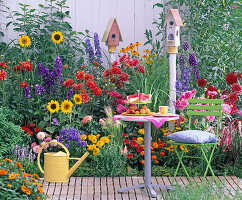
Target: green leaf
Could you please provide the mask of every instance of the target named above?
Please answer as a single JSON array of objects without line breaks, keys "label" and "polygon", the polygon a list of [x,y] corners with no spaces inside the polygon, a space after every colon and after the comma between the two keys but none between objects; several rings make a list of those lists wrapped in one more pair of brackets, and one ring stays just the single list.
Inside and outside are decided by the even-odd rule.
[{"label": "green leaf", "polygon": [[155,6],[159,7],[163,7],[163,4],[159,3],[157,3],[153,5],[153,9]]},{"label": "green leaf", "polygon": [[47,127],[46,130],[51,133],[53,134],[56,128],[57,127],[52,126],[54,127]]}]

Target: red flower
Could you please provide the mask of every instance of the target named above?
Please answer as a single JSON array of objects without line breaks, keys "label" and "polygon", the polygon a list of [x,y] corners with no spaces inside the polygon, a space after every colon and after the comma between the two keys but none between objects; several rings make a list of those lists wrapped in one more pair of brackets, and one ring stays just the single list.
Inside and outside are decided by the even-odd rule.
[{"label": "red flower", "polygon": [[89,101],[89,97],[88,94],[84,93],[80,94],[82,95],[82,99],[83,103],[87,103]]},{"label": "red flower", "polygon": [[115,84],[121,88],[123,88],[123,83],[119,81],[120,82],[118,82]]},{"label": "red flower", "polygon": [[124,82],[128,81],[129,77],[130,76],[126,73],[122,73],[119,78],[120,81]]},{"label": "red flower", "polygon": [[7,78],[7,74],[4,70],[0,70],[0,81],[3,80],[5,80]]},{"label": "red flower", "polygon": [[89,74],[85,74],[85,80],[87,81],[88,80],[92,80],[93,79],[93,75]]},{"label": "red flower", "polygon": [[123,142],[125,144],[130,144],[130,141],[128,139],[124,139]]},{"label": "red flower", "polygon": [[23,87],[24,87],[28,86],[27,82],[21,82],[23,83],[20,82],[21,89]]},{"label": "red flower", "polygon": [[228,94],[228,91],[225,89],[222,93],[222,95]]},{"label": "red flower", "polygon": [[89,89],[94,90],[97,86],[96,82],[90,81],[92,80],[87,80],[86,83],[86,85]]},{"label": "red flower", "polygon": [[231,88],[232,92],[239,94],[242,92],[242,88],[240,84],[236,83],[234,83]]},{"label": "red flower", "polygon": [[33,130],[37,133],[41,131],[40,127],[37,127]]},{"label": "red flower", "polygon": [[65,63],[64,68],[67,68],[69,66],[66,64]]},{"label": "red flower", "polygon": [[124,55],[120,57],[119,62],[121,63],[123,63],[127,60],[125,59],[129,59],[129,58],[127,54],[124,54]]},{"label": "red flower", "polygon": [[84,71],[78,71],[75,76],[76,76],[76,79],[79,80],[84,79]]},{"label": "red flower", "polygon": [[27,131],[27,133],[28,135],[33,136],[33,132],[31,131]]},{"label": "red flower", "polygon": [[100,96],[102,91],[101,90],[101,89],[97,87],[93,90],[93,94],[96,96]]},{"label": "red flower", "polygon": [[93,65],[94,64],[97,66],[99,66],[99,63],[95,61],[93,61]]},{"label": "red flower", "polygon": [[134,59],[130,62],[130,66],[134,67],[138,65],[139,65],[139,60],[138,59]]},{"label": "red flower", "polygon": [[[209,85],[211,86],[208,86],[207,91],[206,89],[205,95],[207,98],[208,94],[208,91],[217,91],[217,87],[216,89],[213,85]],[[216,96],[212,97],[215,98],[215,97]]]},{"label": "red flower", "polygon": [[226,101],[225,104],[228,104],[231,108],[231,113],[230,114],[232,115],[236,113],[237,113],[237,107],[235,103],[231,101]]},{"label": "red flower", "polygon": [[144,67],[142,66],[138,66],[137,69],[137,71],[142,72],[140,73],[144,74]]},{"label": "red flower", "polygon": [[128,134],[127,133],[123,133],[122,136],[124,137],[128,137]]},{"label": "red flower", "polygon": [[82,69],[86,67],[86,65],[82,65],[81,68]]},{"label": "red flower", "polygon": [[139,154],[140,153],[144,150],[140,147],[137,147],[136,150]]},{"label": "red flower", "polygon": [[137,137],[133,137],[132,140],[133,141],[137,141]]},{"label": "red flower", "polygon": [[13,68],[15,73],[21,73],[22,71],[22,67],[18,65],[17,65]]},{"label": "red flower", "polygon": [[165,156],[165,153],[164,152],[160,152],[161,157],[162,156]]},{"label": "red flower", "polygon": [[64,81],[63,85],[67,87],[71,87],[73,84],[73,80],[71,79],[67,79],[69,80]]},{"label": "red flower", "polygon": [[235,73],[231,72],[230,73],[226,75],[226,80],[227,84],[231,85],[235,83],[237,83],[237,79],[238,77]]},{"label": "red flower", "polygon": [[207,82],[206,81],[203,77],[202,79],[198,79],[197,83],[199,87],[204,87]]},{"label": "red flower", "polygon": [[0,66],[3,68],[7,68],[5,69],[10,68],[5,64],[7,63],[1,62],[0,61]]},{"label": "red flower", "polygon": [[126,156],[130,159],[133,158],[133,154],[130,153]]},{"label": "red flower", "polygon": [[33,123],[29,123],[31,124],[27,124],[26,127],[35,127],[35,124]]},{"label": "red flower", "polygon": [[130,147],[135,147],[139,144],[135,141],[132,141],[131,145],[130,143]]},{"label": "red flower", "polygon": [[75,91],[81,90],[81,89],[83,85],[81,82],[81,84],[79,83],[80,84],[74,83],[72,86]]},{"label": "red flower", "polygon": [[111,78],[110,81],[113,83],[119,81],[115,78]]},{"label": "red flower", "polygon": [[112,67],[116,66],[116,68],[119,62],[118,61],[114,61],[112,64]]},{"label": "red flower", "polygon": [[105,78],[109,78],[111,74],[110,69],[108,69],[103,72],[103,77]]},{"label": "red flower", "polygon": [[111,73],[115,75],[118,75],[122,73],[122,70],[118,67],[115,66],[111,68]]},{"label": "red flower", "polygon": [[237,93],[234,93],[229,96],[230,100],[234,102],[238,100],[238,96]]},{"label": "red flower", "polygon": [[31,72],[33,68],[33,64],[29,62],[23,62],[25,63],[20,62],[19,63],[22,67],[24,69],[28,72]]}]

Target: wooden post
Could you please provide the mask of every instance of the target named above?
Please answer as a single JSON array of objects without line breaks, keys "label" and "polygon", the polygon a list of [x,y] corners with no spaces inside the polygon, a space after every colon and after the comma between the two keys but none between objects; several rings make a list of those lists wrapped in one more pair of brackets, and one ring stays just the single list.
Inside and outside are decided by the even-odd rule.
[{"label": "wooden post", "polygon": [[171,113],[175,113],[175,109],[176,95],[176,53],[170,53],[169,56],[169,76],[170,78],[169,91],[170,89],[169,94],[170,98],[169,99],[169,105],[170,111]]}]

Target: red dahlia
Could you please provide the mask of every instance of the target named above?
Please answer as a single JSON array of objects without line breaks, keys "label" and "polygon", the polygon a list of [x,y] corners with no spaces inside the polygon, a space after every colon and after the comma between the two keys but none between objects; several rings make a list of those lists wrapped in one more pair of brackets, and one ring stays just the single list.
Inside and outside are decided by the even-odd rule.
[{"label": "red dahlia", "polygon": [[90,81],[92,80],[87,80],[86,83],[86,85],[89,89],[94,90],[97,86],[96,82]]},{"label": "red dahlia", "polygon": [[227,84],[231,85],[235,83],[237,83],[237,79],[238,77],[235,73],[231,72],[230,73],[226,75],[226,80]]},{"label": "red dahlia", "polygon": [[120,81],[124,82],[128,81],[129,77],[130,76],[126,73],[122,73],[120,77],[119,78]]},{"label": "red dahlia", "polygon": [[33,130],[37,133],[39,133],[41,131],[40,127],[37,127]]},{"label": "red dahlia", "polygon": [[234,83],[231,88],[232,92],[239,94],[242,92],[242,88],[240,84],[236,83]]},{"label": "red dahlia", "polygon": [[110,69],[108,69],[103,72],[103,77],[105,78],[109,78],[111,74]]},{"label": "red dahlia", "polygon": [[5,69],[10,68],[5,64],[7,63],[1,62],[0,61],[0,66],[3,68],[7,68]]},{"label": "red dahlia", "polygon": [[131,144],[130,143],[130,147],[137,147],[138,143],[137,142],[133,140]]},{"label": "red dahlia", "polygon": [[124,139],[123,142],[125,144],[130,144],[130,141],[128,139]]},{"label": "red dahlia", "polygon": [[199,87],[204,87],[207,82],[206,81],[203,77],[202,79],[198,79],[197,83]]},{"label": "red dahlia", "polygon": [[64,81],[63,85],[67,87],[71,87],[73,84],[73,80],[71,79],[67,79],[69,80]]},{"label": "red dahlia", "polygon": [[122,70],[118,67],[115,66],[111,68],[111,73],[114,75],[118,75],[122,73]]},{"label": "red dahlia", "polygon": [[127,133],[123,133],[122,136],[124,137],[128,137],[128,134]]},{"label": "red dahlia", "polygon": [[84,71],[78,71],[75,76],[76,76],[76,79],[79,80],[83,79],[84,77]]},{"label": "red dahlia", "polygon": [[97,87],[93,90],[93,94],[96,96],[100,96],[102,91],[101,90],[101,89]]},{"label": "red dahlia", "polygon": [[81,82],[81,84],[79,83],[80,84],[74,83],[72,86],[75,91],[77,91],[81,89],[83,85]]},{"label": "red dahlia", "polygon": [[234,102],[238,100],[238,98],[237,93],[234,93],[229,96],[230,100]]},{"label": "red dahlia", "polygon": [[211,86],[208,86],[207,91],[206,89],[205,95],[207,98],[208,95],[208,91],[217,91],[217,87],[216,89],[213,85],[209,85]]},{"label": "red dahlia", "polygon": [[116,66],[117,68],[118,62],[119,61],[115,61],[112,63],[112,67]]},{"label": "red dahlia", "polygon": [[89,74],[85,74],[85,80],[87,81],[88,80],[92,80],[93,79],[93,75]]},{"label": "red dahlia", "polygon": [[3,80],[5,80],[7,78],[7,74],[4,70],[0,70],[0,81]]},{"label": "red dahlia", "polygon": [[87,103],[89,101],[89,97],[88,94],[84,93],[80,94],[82,95],[82,99],[83,103]]},{"label": "red dahlia", "polygon": [[144,67],[142,66],[138,66],[137,69],[137,71],[142,72],[140,73],[144,74]]}]

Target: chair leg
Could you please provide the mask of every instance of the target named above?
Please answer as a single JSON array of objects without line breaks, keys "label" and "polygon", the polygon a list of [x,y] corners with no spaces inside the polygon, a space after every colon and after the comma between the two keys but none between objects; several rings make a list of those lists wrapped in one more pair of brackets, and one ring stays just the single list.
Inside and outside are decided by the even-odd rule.
[{"label": "chair leg", "polygon": [[214,173],[211,166],[211,162],[215,148],[216,145],[214,145],[214,146],[209,157],[209,160],[208,160],[206,155],[203,149],[204,148],[200,148],[202,152],[204,158],[207,163],[207,166],[203,177],[203,181],[204,181],[208,171],[209,168],[211,172],[214,179],[217,184],[218,184],[218,182]]},{"label": "chair leg", "polygon": [[184,152],[185,148],[180,156],[179,152],[178,154],[177,148],[174,148],[176,154],[179,160],[179,162],[177,168],[175,172],[174,177],[172,181],[172,186],[173,184],[173,183],[177,174],[178,170],[180,166],[180,164],[181,164],[189,180],[189,181],[191,185],[191,181],[192,182],[190,177],[186,169],[184,163],[183,165],[182,159],[184,155]]}]

